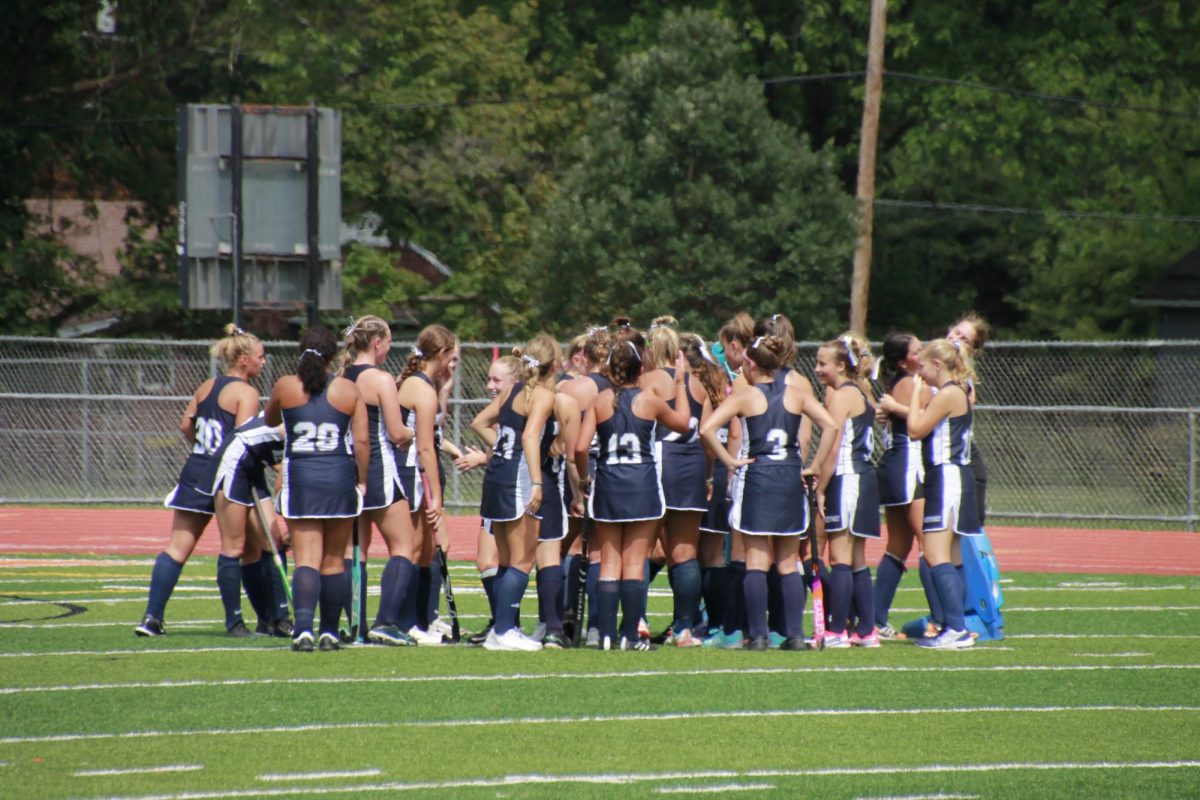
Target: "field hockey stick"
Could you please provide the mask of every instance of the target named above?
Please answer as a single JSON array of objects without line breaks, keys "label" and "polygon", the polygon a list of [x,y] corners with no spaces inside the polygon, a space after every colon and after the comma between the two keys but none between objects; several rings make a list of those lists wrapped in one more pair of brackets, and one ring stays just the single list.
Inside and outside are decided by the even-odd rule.
[{"label": "field hockey stick", "polygon": [[587,628],[586,611],[586,586],[590,560],[589,552],[592,521],[586,513],[582,516],[580,529],[581,551],[578,573],[572,605],[575,623],[570,639],[571,647],[577,647]]},{"label": "field hockey stick", "polygon": [[362,621],[360,613],[362,593],[366,588],[362,585],[360,564],[361,542],[361,515],[354,518],[352,537],[353,541],[351,585],[352,593],[350,615],[350,635],[353,640],[366,641],[365,631],[362,630]]},{"label": "field hockey stick", "polygon": [[819,566],[819,547],[816,522],[817,508],[816,484],[815,480],[806,480],[805,485],[810,517],[810,565],[812,576],[812,592],[813,632],[812,649],[822,650],[824,646],[825,621],[824,598]]},{"label": "field hockey stick", "polygon": [[262,534],[271,553],[273,562],[282,581],[290,608],[294,614],[294,601],[290,583],[278,549],[275,543],[265,516],[260,504],[263,498],[259,494],[256,487],[251,486],[251,495],[255,511],[262,530]]},{"label": "field hockey stick", "polygon": [[[454,596],[449,574],[447,556],[439,542],[436,546],[436,552],[440,557],[440,571],[443,583],[443,589],[451,622],[451,642],[457,644],[461,639],[461,631],[456,602]],[[432,502],[432,493],[428,482],[424,478],[424,470],[419,470],[423,497],[427,508]],[[440,532],[440,523],[434,535]]]}]

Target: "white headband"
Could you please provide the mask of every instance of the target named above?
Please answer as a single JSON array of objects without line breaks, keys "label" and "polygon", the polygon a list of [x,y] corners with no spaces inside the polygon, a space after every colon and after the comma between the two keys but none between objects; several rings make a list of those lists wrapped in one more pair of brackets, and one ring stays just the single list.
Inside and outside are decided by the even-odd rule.
[{"label": "white headband", "polygon": [[846,346],[848,362],[852,368],[857,368],[858,364],[858,360],[854,353],[853,340],[850,336],[841,336],[840,341]]},{"label": "white headband", "polygon": [[713,357],[710,353],[704,341],[701,339],[699,342],[699,350],[702,358],[706,361],[715,366],[719,366],[718,362]]},{"label": "white headband", "polygon": [[542,365],[539,359],[527,354],[522,354],[520,357],[521,361],[527,364],[536,370]]},{"label": "white headband", "polygon": [[308,348],[303,351],[300,357],[302,360],[304,356],[311,354],[319,359],[324,360],[324,356],[316,349]]},{"label": "white headband", "polygon": [[350,325],[343,332],[343,338],[349,338],[355,331],[357,327],[357,323],[352,315],[350,318]]},{"label": "white headband", "polygon": [[424,354],[418,346],[413,345],[411,351],[413,355],[420,359],[425,357]]}]

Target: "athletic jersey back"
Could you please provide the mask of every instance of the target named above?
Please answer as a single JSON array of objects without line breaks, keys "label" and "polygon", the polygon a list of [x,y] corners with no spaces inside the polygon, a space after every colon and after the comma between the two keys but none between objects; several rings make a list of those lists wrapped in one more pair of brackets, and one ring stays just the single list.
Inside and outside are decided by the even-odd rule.
[{"label": "athletic jersey back", "polygon": [[763,414],[745,417],[743,450],[747,457],[755,460],[749,469],[776,466],[802,467],[797,438],[801,416],[788,411],[784,406],[785,384],[777,379],[773,382],[753,384],[753,388],[761,392],[767,401],[767,409]]},{"label": "athletic jersey back", "polygon": [[[398,451],[402,466],[413,469],[418,468],[416,443],[415,439],[406,447]],[[405,406],[401,402],[400,406],[403,424],[415,432],[417,432],[417,417],[416,410]],[[422,372],[417,371],[413,376],[420,379],[436,391],[436,387],[431,379]],[[435,447],[439,445],[437,430],[437,421],[435,417]]]},{"label": "athletic jersey back", "polygon": [[835,464],[835,474],[860,473],[873,469],[871,458],[873,453],[874,439],[873,429],[874,409],[860,388],[852,382],[845,382],[839,389],[851,386],[863,396],[864,410],[856,416],[848,416],[843,425],[842,436]]},{"label": "athletic jersey back", "polygon": [[285,517],[307,518],[342,517],[357,516],[362,503],[356,490],[357,470],[353,454],[353,441],[350,429],[351,415],[332,406],[327,397],[328,383],[321,392],[312,396],[301,406],[281,409],[285,432],[283,471],[283,487],[280,498],[280,508]]},{"label": "athletic jersey back", "polygon": [[195,438],[191,451],[181,473],[179,483],[204,492],[209,492],[224,451],[234,437],[236,425],[236,416],[219,405],[219,397],[224,388],[234,383],[246,382],[240,378],[221,375],[216,377],[210,391],[197,405],[196,413],[193,419]]},{"label": "athletic jersey back", "polygon": [[[950,464],[965,466],[971,463],[970,452],[973,433],[973,412],[968,404],[967,412],[961,416],[945,418],[938,423],[923,441],[923,460],[926,467]],[[940,388],[959,385],[951,382]]]},{"label": "athletic jersey back", "polygon": [[619,522],[661,518],[665,510],[655,450],[656,421],[637,417],[631,407],[642,390],[628,387],[617,394],[617,405],[611,417],[596,425],[599,444],[594,491],[589,501],[593,518],[597,520]]},{"label": "athletic jersey back", "polygon": [[518,382],[513,385],[509,396],[501,406],[499,410],[497,428],[497,437],[489,460],[488,469],[493,469],[493,463],[512,462],[519,461],[524,455],[522,439],[527,417],[514,411],[513,405],[516,398],[523,390],[523,383]]}]

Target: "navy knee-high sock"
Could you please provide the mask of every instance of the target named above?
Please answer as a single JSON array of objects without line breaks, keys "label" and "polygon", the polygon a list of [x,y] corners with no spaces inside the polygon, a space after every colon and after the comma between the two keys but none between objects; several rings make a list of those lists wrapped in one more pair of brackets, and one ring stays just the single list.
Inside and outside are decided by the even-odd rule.
[{"label": "navy knee-high sock", "polygon": [[529,574],[514,567],[510,566],[503,569],[496,582],[496,616],[494,630],[497,635],[501,635],[518,626],[519,609],[521,601],[529,582]]},{"label": "navy knee-high sock", "polygon": [[259,622],[264,624],[271,619],[270,596],[270,587],[262,567],[263,562],[268,560],[261,555],[258,560],[240,565],[241,577],[241,584]]},{"label": "navy knee-high sock", "polygon": [[561,611],[563,576],[562,566],[553,565],[545,568],[539,567],[537,573],[537,587],[539,606],[548,632],[558,633],[562,631],[562,618]]},{"label": "navy knee-high sock", "polygon": [[243,620],[240,601],[241,593],[241,567],[239,559],[219,554],[217,562],[217,583],[222,603],[225,613],[225,626],[230,629]]},{"label": "navy knee-high sock", "polygon": [[620,596],[620,582],[616,580],[601,580],[597,578],[595,591],[596,599],[596,625],[602,638],[608,636],[615,644],[617,627],[617,612]]},{"label": "navy knee-high sock", "polygon": [[296,567],[292,574],[293,596],[295,603],[295,612],[294,637],[303,632],[312,633],[314,619],[322,582],[318,570],[311,567]]},{"label": "navy knee-high sock", "polygon": [[963,564],[957,564],[955,567],[963,591],[964,613],[966,608],[966,588],[967,590],[966,581],[967,581],[965,567]]},{"label": "navy knee-high sock", "polygon": [[183,565],[175,561],[164,551],[157,556],[152,570],[148,601],[145,614],[162,622],[166,605],[178,581],[182,571]]},{"label": "navy knee-high sock", "polygon": [[347,585],[351,577],[345,572],[331,574],[320,575],[319,601],[320,615],[319,634],[329,633],[336,636],[343,609],[342,602],[348,591]]},{"label": "navy knee-high sock", "polygon": [[780,589],[785,610],[784,615],[787,623],[786,636],[792,638],[804,636],[803,621],[806,598],[806,587],[803,576],[799,571],[780,576]]},{"label": "navy knee-high sock", "polygon": [[724,566],[702,568],[701,573],[701,589],[708,618],[708,629],[712,630],[724,627],[726,599],[724,586],[728,569]]},{"label": "navy knee-high sock", "polygon": [[400,557],[393,556],[388,559],[381,574],[380,581],[380,599],[376,615],[372,624],[373,627],[395,624],[391,601],[395,586],[397,572],[400,568]]},{"label": "navy knee-high sock", "polygon": [[646,593],[643,581],[637,580],[620,580],[619,589],[622,617],[621,636],[631,642],[638,641],[638,625],[645,612],[645,603]]},{"label": "navy knee-high sock", "polygon": [[701,573],[697,559],[691,559],[669,568],[674,596],[674,629],[677,634],[695,625],[695,615],[701,593]]},{"label": "navy knee-high sock", "polygon": [[481,580],[488,602],[490,614],[493,620],[495,619],[495,585],[498,575],[498,568],[489,568],[481,572]]},{"label": "navy knee-high sock", "polygon": [[748,634],[752,639],[766,636],[768,632],[767,620],[768,606],[768,579],[766,571],[757,569],[745,569],[743,582],[746,613],[748,620]]},{"label": "navy knee-high sock", "polygon": [[[587,594],[587,606],[588,612],[587,629],[600,628],[599,619],[599,600],[598,589],[600,566],[598,562],[589,562],[586,578],[585,587]],[[614,628],[610,635],[615,636],[615,621]],[[616,606],[614,603],[614,615]]]},{"label": "navy knee-high sock", "polygon": [[730,635],[738,631],[746,631],[746,611],[744,585],[745,569],[745,561],[731,561],[727,569],[725,585],[725,605],[726,611],[723,632]]},{"label": "navy knee-high sock", "polygon": [[430,591],[432,583],[432,567],[419,567],[418,588],[416,614],[416,624],[423,630],[427,629],[429,618],[429,609]]},{"label": "navy knee-high sock", "polygon": [[875,624],[881,627],[887,624],[889,612],[895,596],[896,591],[905,571],[905,567],[901,560],[890,553],[885,553],[878,564],[875,580],[875,601],[874,616]]},{"label": "navy knee-high sock", "polygon": [[935,624],[940,627],[945,626],[945,613],[942,603],[933,583],[931,570],[923,555],[919,560],[919,574],[930,610],[930,617]]},{"label": "navy knee-high sock", "polygon": [[853,603],[857,620],[857,631],[861,638],[870,635],[875,627],[874,619],[875,609],[874,586],[869,568],[865,566],[853,572]]},{"label": "navy knee-high sock", "polygon": [[945,616],[945,625],[947,629],[960,631],[965,630],[965,625],[962,596],[963,592],[962,585],[957,572],[952,564],[946,563],[934,567],[930,570],[933,583],[943,608]]},{"label": "navy knee-high sock", "polygon": [[398,584],[396,594],[400,601],[397,616],[397,627],[406,632],[417,626],[418,595],[420,591],[419,568],[415,563],[409,562],[408,571],[408,581],[401,596],[399,582],[404,579],[398,575]]},{"label": "navy knee-high sock", "polygon": [[291,615],[287,592],[285,585],[286,577],[276,568],[273,558],[265,556],[259,561],[263,572],[264,578],[270,588],[270,609],[269,616],[271,621],[278,622],[286,619]]},{"label": "navy knee-high sock", "polygon": [[830,609],[829,614],[829,631],[844,635],[853,595],[853,577],[849,565],[839,564],[834,566],[830,572],[829,587],[826,593]]},{"label": "navy knee-high sock", "polygon": [[780,576],[775,565],[772,565],[767,573],[768,607],[768,625],[769,631],[783,636],[786,629],[786,616],[779,582]]}]

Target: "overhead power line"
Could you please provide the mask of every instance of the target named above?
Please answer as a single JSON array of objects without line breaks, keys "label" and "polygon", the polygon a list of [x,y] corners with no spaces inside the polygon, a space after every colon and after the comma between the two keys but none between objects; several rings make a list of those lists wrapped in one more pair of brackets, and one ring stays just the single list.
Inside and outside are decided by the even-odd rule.
[{"label": "overhead power line", "polygon": [[932,211],[947,212],[1004,214],[1045,218],[1051,216],[1108,221],[1153,222],[1200,225],[1200,216],[1180,216],[1111,212],[1098,212],[1057,209],[1048,210],[1033,208],[992,206],[993,205],[946,202],[901,200],[878,198],[873,203],[880,206]]},{"label": "overhead power line", "polygon": [[889,78],[938,85],[956,86],[1050,102],[1093,107],[1109,110],[1156,114],[1184,119],[1200,121],[1200,114],[1185,112],[1167,108],[1097,101],[1084,97],[1077,97],[1009,88],[972,81],[924,75],[888,70],[885,74],[885,80]]}]

